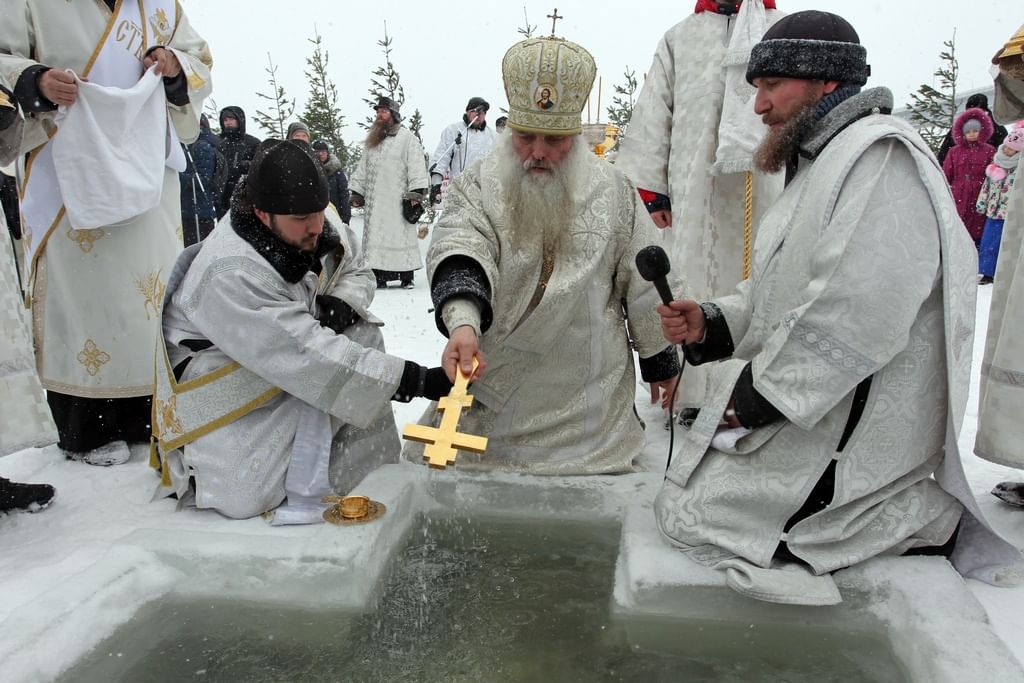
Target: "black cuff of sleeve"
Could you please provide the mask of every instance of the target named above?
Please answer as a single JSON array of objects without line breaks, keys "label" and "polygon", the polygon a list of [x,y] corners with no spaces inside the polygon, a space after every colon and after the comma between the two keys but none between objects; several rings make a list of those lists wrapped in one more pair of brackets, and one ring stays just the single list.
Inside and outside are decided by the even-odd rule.
[{"label": "black cuff of sleeve", "polygon": [[423,395],[426,378],[426,369],[413,361],[405,361],[402,377],[396,390],[391,399],[393,401],[408,403],[414,398]]},{"label": "black cuff of sleeve", "polygon": [[453,385],[442,367],[434,367],[426,370],[425,377],[425,381],[422,395],[426,398],[435,401],[447,395],[451,392]]},{"label": "black cuff of sleeve", "polygon": [[679,366],[680,368],[678,353],[675,346],[670,346],[662,351],[648,358],[639,358],[639,364],[642,380],[649,383],[667,380],[679,374]]},{"label": "black cuff of sleeve", "polygon": [[316,299],[319,309],[317,319],[323,327],[327,327],[339,334],[360,319],[360,315],[354,311],[348,303],[336,297],[327,295],[317,295]]},{"label": "black cuff of sleeve", "polygon": [[482,268],[477,262],[466,256],[453,256],[444,260],[435,271],[431,283],[431,295],[435,310],[435,320],[438,330],[447,338],[450,333],[443,321],[442,313],[444,304],[454,298],[468,298],[475,301],[480,311],[481,319],[481,335],[488,330],[493,320],[493,310],[491,306],[491,289],[487,277]]},{"label": "black cuff of sleeve", "polygon": [[671,202],[669,197],[662,194],[651,192],[654,197],[648,201],[644,201],[644,205],[650,214],[651,213],[664,210],[671,211]]},{"label": "black cuff of sleeve", "polygon": [[186,106],[190,101],[188,90],[187,80],[183,71],[174,77],[164,77],[163,82],[166,98],[169,103],[176,106]]},{"label": "black cuff of sleeve", "polygon": [[751,429],[783,419],[783,414],[776,408],[754,388],[751,363],[747,363],[740,375],[733,390],[734,408],[737,420],[744,426]]},{"label": "black cuff of sleeve", "polygon": [[687,362],[694,366],[709,362],[731,357],[734,352],[734,344],[725,318],[720,308],[712,303],[702,303],[701,307],[705,316],[705,335],[704,342],[685,345],[683,350]]},{"label": "black cuff of sleeve", "polygon": [[15,123],[18,118],[18,110],[16,106],[9,107],[5,106],[0,107],[0,131],[5,130]]},{"label": "black cuff of sleeve", "polygon": [[58,106],[43,96],[38,87],[38,78],[51,67],[40,64],[27,67],[19,77],[14,89],[14,96],[25,113],[42,113],[55,111]]}]

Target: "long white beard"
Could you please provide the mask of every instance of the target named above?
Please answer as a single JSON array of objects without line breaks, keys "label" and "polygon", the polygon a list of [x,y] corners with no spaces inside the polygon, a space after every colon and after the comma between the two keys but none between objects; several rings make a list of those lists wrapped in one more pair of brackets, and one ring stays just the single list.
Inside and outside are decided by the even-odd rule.
[{"label": "long white beard", "polygon": [[507,219],[512,241],[519,244],[534,244],[542,239],[546,252],[559,252],[563,238],[569,231],[576,214],[576,200],[574,193],[578,178],[585,169],[587,148],[579,139],[556,167],[552,167],[548,173],[530,173],[528,163],[520,160],[514,147],[512,135],[497,138],[492,152],[498,159],[497,172],[505,194],[504,198],[507,209]]}]

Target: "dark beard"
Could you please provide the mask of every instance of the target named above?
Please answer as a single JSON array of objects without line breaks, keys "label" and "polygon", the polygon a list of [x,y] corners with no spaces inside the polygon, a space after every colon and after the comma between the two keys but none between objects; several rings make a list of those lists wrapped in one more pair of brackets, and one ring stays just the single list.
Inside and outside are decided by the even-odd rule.
[{"label": "dark beard", "polygon": [[770,129],[766,136],[756,150],[753,158],[755,169],[765,173],[776,173],[783,169],[796,153],[803,138],[816,122],[815,115],[818,99],[814,99],[804,103],[803,107],[791,118],[773,130]]},{"label": "dark beard", "polygon": [[388,135],[390,124],[379,120],[375,120],[369,131],[366,141],[366,146],[369,148],[374,148],[380,144]]}]

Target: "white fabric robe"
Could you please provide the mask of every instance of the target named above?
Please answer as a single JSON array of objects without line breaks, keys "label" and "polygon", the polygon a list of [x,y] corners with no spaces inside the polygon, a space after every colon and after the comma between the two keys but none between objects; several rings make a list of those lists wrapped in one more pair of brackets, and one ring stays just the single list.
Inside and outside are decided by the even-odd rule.
[{"label": "white fabric robe", "polygon": [[[658,232],[675,271],[679,271],[688,284],[686,295],[701,301],[726,294],[742,279],[743,267],[745,172],[712,175],[726,95],[727,68],[723,65],[736,19],[710,12],[691,15],[667,31],[658,45],[614,164],[639,187],[670,197],[673,225]],[[763,214],[782,190],[783,174],[767,175],[755,172],[753,194],[753,225],[757,227]],[[706,388],[705,368],[687,368],[680,390],[679,406],[701,407]],[[765,10],[769,26],[783,16],[778,10]],[[760,139],[765,128],[757,121],[749,134]]]},{"label": "white fabric robe", "polygon": [[[975,453],[984,459],[1013,467],[1024,468],[1024,354],[1024,182],[1016,182],[1007,201],[1007,213],[1003,229],[998,263],[994,281],[980,388],[978,431],[975,446]],[[996,81],[994,111],[1006,124],[1024,117],[1024,82],[1010,80],[1003,74]]]},{"label": "white fabric robe", "polygon": [[[712,392],[693,428],[685,434],[654,506],[658,523],[670,541],[705,561],[734,557],[768,568],[780,539],[818,575],[879,554],[899,554],[918,545],[940,545],[963,518],[953,562],[966,574],[998,582],[1005,567],[1020,559],[1017,552],[977,521],[983,519],[964,477],[957,446],[970,376],[976,264],[975,250],[965,235],[940,169],[915,132],[890,116],[868,115],[840,132],[813,162],[806,162],[760,226],[751,279],[740,284],[735,294],[714,301],[722,310],[735,346],[734,355],[711,368]],[[751,361],[755,387],[785,418],[753,430],[728,453],[710,445],[740,372]],[[829,507],[796,523],[785,535],[783,529],[832,460],[836,460],[835,495]],[[864,411],[843,452],[836,448],[850,415],[855,387],[869,375],[872,381]]]},{"label": "white fabric robe", "polygon": [[[183,339],[207,339],[215,345],[194,355],[181,377],[182,382],[213,372],[233,360],[283,391],[256,409],[168,455],[173,488],[183,491],[194,476],[196,507],[215,509],[229,517],[247,518],[276,507],[285,498],[285,480],[302,408],[307,403],[332,417],[331,483],[336,492],[344,493],[380,464],[397,461],[400,446],[389,401],[400,381],[405,362],[383,353],[383,339],[377,326],[361,320],[339,336],[313,318],[320,279],[310,271],[297,283],[288,283],[249,243],[237,235],[225,216],[204,243],[183,274],[175,273],[163,313],[164,337],[172,367],[187,355],[178,344]],[[347,301],[356,311],[365,312],[374,292],[374,277],[363,267],[348,235],[343,235],[346,252],[337,281],[328,293]]]},{"label": "white fabric robe", "polygon": [[373,149],[365,146],[350,184],[351,191],[359,193],[365,200],[365,213],[362,246],[369,266],[374,269],[389,271],[410,271],[422,268],[416,225],[408,223],[402,215],[403,194],[413,190],[426,190],[428,186],[424,151],[418,139],[406,127],[398,126],[396,134],[389,136]]},{"label": "white fabric robe", "polygon": [[[29,281],[38,369],[44,388],[65,394],[90,398],[115,398],[150,395],[153,390],[153,355],[161,301],[168,276],[182,244],[178,173],[165,167],[161,200],[158,206],[123,224],[74,230],[64,215],[39,251],[36,264],[24,264],[33,273]],[[4,4],[4,17],[0,24],[0,70],[13,84],[25,69],[37,64],[83,72],[112,15],[102,2],[53,3],[46,0],[13,0]],[[197,137],[202,101],[211,88],[209,72],[212,61],[206,44],[193,30],[184,14],[178,11],[170,46],[187,55],[198,79],[189,82],[190,103],[180,108],[169,103],[167,109],[181,142],[190,142]],[[27,123],[22,151],[27,153],[45,142],[54,129],[55,112],[36,115]],[[112,32],[129,51],[144,49],[137,34]],[[27,230],[42,235],[49,226],[26,226]]]},{"label": "white fabric robe", "polygon": [[[26,308],[21,296],[12,243],[4,214],[0,210],[0,457],[31,447],[40,447],[57,442],[57,432],[36,372]],[[0,132],[0,165],[9,164],[18,153],[24,120],[19,117],[13,125]],[[8,85],[1,76],[0,83]]]},{"label": "white fabric robe", "polygon": [[[463,122],[459,121],[450,125],[443,130],[437,147],[430,161],[429,169],[431,173],[437,173],[443,176],[448,174],[450,181],[454,181],[461,173],[466,168],[476,161],[485,157],[491,152],[495,139],[495,132],[489,125],[481,130],[473,128],[467,129]],[[460,134],[462,139],[461,144],[454,144]]]},{"label": "white fabric robe", "polygon": [[[460,431],[489,438],[485,454],[460,453],[456,466],[505,469],[540,474],[591,474],[628,472],[644,444],[644,434],[633,409],[636,383],[621,301],[629,307],[629,324],[639,355],[645,359],[667,348],[655,308],[660,299],[651,284],[641,279],[635,268],[635,253],[652,242],[655,229],[632,184],[610,164],[586,154],[587,166],[574,191],[576,214],[539,305],[520,323],[539,281],[543,257],[539,237],[534,244],[509,240],[504,192],[498,181],[494,155],[467,169],[453,185],[426,258],[431,278],[438,265],[449,257],[466,255],[481,265],[492,287],[493,324],[480,338],[481,352],[489,365],[481,379],[473,383],[474,404],[459,421]],[[423,444],[408,442],[402,454],[421,463]],[[433,403],[421,419],[422,424],[437,424],[438,416]]]}]

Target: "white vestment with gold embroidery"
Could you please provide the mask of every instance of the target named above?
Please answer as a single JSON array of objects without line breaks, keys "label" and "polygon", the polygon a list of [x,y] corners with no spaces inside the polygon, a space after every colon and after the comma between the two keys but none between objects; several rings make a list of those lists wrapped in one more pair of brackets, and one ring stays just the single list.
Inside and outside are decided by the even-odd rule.
[{"label": "white vestment with gold embroidery", "polygon": [[[39,373],[45,388],[70,395],[92,398],[114,398],[149,395],[153,389],[153,359],[160,304],[166,279],[181,246],[181,220],[177,172],[165,167],[160,204],[117,226],[100,225],[74,230],[61,207],[33,203],[32,182],[55,186],[56,178],[33,177],[33,163],[50,148],[46,143],[58,131],[57,112],[34,115],[26,124],[22,152],[30,154],[28,163],[19,169],[25,195],[26,247],[30,257],[25,263]],[[117,3],[114,15],[100,3],[55,3],[44,0],[18,0],[6,4],[4,21],[0,23],[0,71],[13,83],[24,70],[37,64],[71,70],[102,84],[127,87],[139,80],[143,70],[142,59],[149,46],[165,45],[174,50],[187,75],[190,103],[181,107],[168,104],[167,111],[178,137],[186,143],[196,138],[202,101],[211,89],[209,70],[212,63],[206,43],[193,31],[180,8],[171,0]],[[95,68],[104,72],[98,77],[91,72]]]}]

